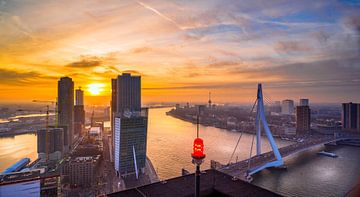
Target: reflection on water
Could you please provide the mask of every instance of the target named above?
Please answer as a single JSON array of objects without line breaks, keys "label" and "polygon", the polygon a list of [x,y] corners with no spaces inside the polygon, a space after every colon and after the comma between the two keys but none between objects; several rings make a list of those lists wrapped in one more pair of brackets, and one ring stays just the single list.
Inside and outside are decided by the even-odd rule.
[{"label": "reflection on water", "polygon": [[[148,155],[155,167],[158,173],[160,179],[165,179],[181,175],[181,168],[185,168],[193,172],[194,166],[191,162],[191,154],[193,141],[196,136],[196,125],[172,117],[165,114],[171,108],[163,108],[161,109],[150,109],[149,112],[148,139]],[[227,164],[235,145],[240,134],[236,132],[231,132],[226,130],[210,127],[200,126],[200,137],[204,139],[206,159],[201,168],[205,169],[210,167],[210,160],[216,160]],[[252,135],[244,134],[236,151],[233,161],[235,161],[237,156],[239,161],[249,157]],[[268,151],[272,149],[265,138],[262,147],[262,151]],[[290,143],[277,140],[278,146],[281,147]],[[253,156],[255,153],[255,148],[253,151]]]},{"label": "reflection on water", "polygon": [[37,157],[37,139],[35,134],[23,134],[21,135],[17,135],[10,137],[0,137],[0,172],[4,171],[7,168],[22,158],[27,157],[31,159],[31,161],[34,161]]},{"label": "reflection on water", "polygon": [[[360,179],[360,148],[348,146],[326,147],[322,146],[322,147],[306,152],[300,154],[285,161],[288,168],[286,171],[274,171],[264,170],[254,176],[253,184],[263,187],[280,194],[287,196],[344,196]],[[315,154],[318,152],[325,149],[327,151],[336,153],[339,157],[337,158],[333,158]]]},{"label": "reflection on water", "polygon": [[[339,146],[337,147],[330,147],[329,151],[334,152],[340,156],[337,158],[332,158],[318,155],[315,153],[325,148],[321,147],[298,155],[286,160],[287,170],[283,171],[274,171],[264,170],[254,176],[254,184],[255,184],[286,196],[342,196],[351,189],[357,179],[360,179],[360,148],[356,147]],[[181,175],[181,167],[193,171],[194,167],[191,161],[192,142],[196,136],[196,125],[168,116],[164,113],[171,109],[169,108],[149,109],[148,142],[148,148],[147,152],[161,180]],[[211,159],[219,161],[227,164],[240,133],[232,132],[217,128],[200,126],[200,135],[204,140],[206,157],[202,169],[209,168]],[[0,172],[21,158],[30,156],[31,160],[36,159],[36,135],[32,134],[17,135],[11,138],[0,138]],[[240,161],[248,158],[251,142],[253,136],[248,134],[244,134],[241,140],[233,160],[233,162],[237,156]],[[263,138],[262,148],[263,152],[271,150],[270,146],[265,138]],[[291,142],[276,140],[279,147],[288,145]],[[255,154],[255,148],[253,154]]]}]

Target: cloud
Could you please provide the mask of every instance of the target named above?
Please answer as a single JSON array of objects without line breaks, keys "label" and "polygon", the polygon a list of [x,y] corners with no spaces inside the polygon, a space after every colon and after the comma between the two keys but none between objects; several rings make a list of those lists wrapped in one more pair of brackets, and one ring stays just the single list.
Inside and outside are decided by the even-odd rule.
[{"label": "cloud", "polygon": [[280,41],[276,43],[274,47],[275,50],[280,53],[291,53],[302,52],[306,52],[311,51],[311,47],[306,44],[306,43],[298,41]]},{"label": "cloud", "polygon": [[0,74],[1,84],[15,85],[19,85],[23,84],[36,82],[37,83],[33,85],[38,85],[42,83],[43,81],[52,80],[56,79],[56,77],[51,76],[43,75],[37,72],[32,71],[28,72],[22,72],[14,70],[11,70],[0,68]]},{"label": "cloud", "polygon": [[345,19],[345,25],[346,25],[352,29],[354,31],[355,35],[357,38],[358,55],[360,55],[360,15],[352,15],[354,16],[350,16]]},{"label": "cloud", "polygon": [[151,11],[162,18],[163,19],[170,22],[171,23],[175,25],[178,29],[183,30],[186,28],[181,27],[176,21],[165,15],[156,9],[140,1],[136,1],[137,3],[146,9],[150,10]]},{"label": "cloud", "polygon": [[144,53],[152,51],[152,48],[148,47],[138,47],[140,48],[136,48],[131,51],[134,53]]},{"label": "cloud", "polygon": [[79,61],[77,61],[67,64],[67,67],[80,68],[90,68],[100,66],[102,62],[102,59],[96,56],[81,56],[81,60]]}]

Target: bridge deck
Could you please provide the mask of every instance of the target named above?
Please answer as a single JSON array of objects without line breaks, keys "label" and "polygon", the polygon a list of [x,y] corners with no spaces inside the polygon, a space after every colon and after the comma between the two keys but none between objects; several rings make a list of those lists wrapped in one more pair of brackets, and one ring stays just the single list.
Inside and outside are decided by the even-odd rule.
[{"label": "bridge deck", "polygon": [[[307,139],[302,142],[298,142],[285,147],[280,148],[279,150],[282,157],[283,158],[319,145],[329,143],[336,141],[343,140],[342,138],[334,139],[334,137],[328,136],[318,136],[320,137],[315,137]],[[246,180],[245,176],[247,171],[248,171],[249,159],[247,159],[239,162],[228,165],[222,165],[218,170],[237,178],[244,180]],[[250,159],[250,169],[253,169],[262,166],[268,162],[275,161],[275,157],[272,151],[261,154],[260,156],[255,156]]]}]

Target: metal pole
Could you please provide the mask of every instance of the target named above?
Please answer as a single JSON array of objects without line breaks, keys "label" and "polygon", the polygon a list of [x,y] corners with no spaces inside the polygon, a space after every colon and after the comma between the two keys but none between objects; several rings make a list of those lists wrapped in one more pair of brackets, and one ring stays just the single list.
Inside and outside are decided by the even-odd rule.
[{"label": "metal pole", "polygon": [[197,120],[197,138],[199,138],[199,120],[200,110],[200,106],[198,106]]},{"label": "metal pole", "polygon": [[199,197],[200,195],[200,165],[196,165],[195,180],[195,197]]}]

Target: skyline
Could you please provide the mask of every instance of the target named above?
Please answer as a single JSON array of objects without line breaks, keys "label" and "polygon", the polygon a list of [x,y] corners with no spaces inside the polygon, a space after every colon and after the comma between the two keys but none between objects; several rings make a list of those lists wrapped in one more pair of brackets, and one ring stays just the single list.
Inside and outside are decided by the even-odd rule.
[{"label": "skyline", "polygon": [[[263,83],[265,92],[273,100],[309,98],[311,102],[339,103],[360,100],[360,95],[357,91],[360,87],[360,3],[356,1],[319,1],[315,2],[259,1],[180,1],[94,1],[90,2],[50,1],[10,1],[0,0],[0,76],[2,80],[0,87],[0,102],[30,102],[35,99],[48,100],[55,100],[57,79],[63,76],[69,76],[74,80],[75,88],[81,86],[85,91],[85,104],[109,104],[111,91],[110,80],[125,71],[140,74],[143,82],[142,95],[144,103],[157,102],[206,102],[210,90],[215,103],[252,103],[256,93],[256,83]],[[101,88],[100,92],[96,93],[96,88]],[[26,89],[32,90],[24,95]]]}]

